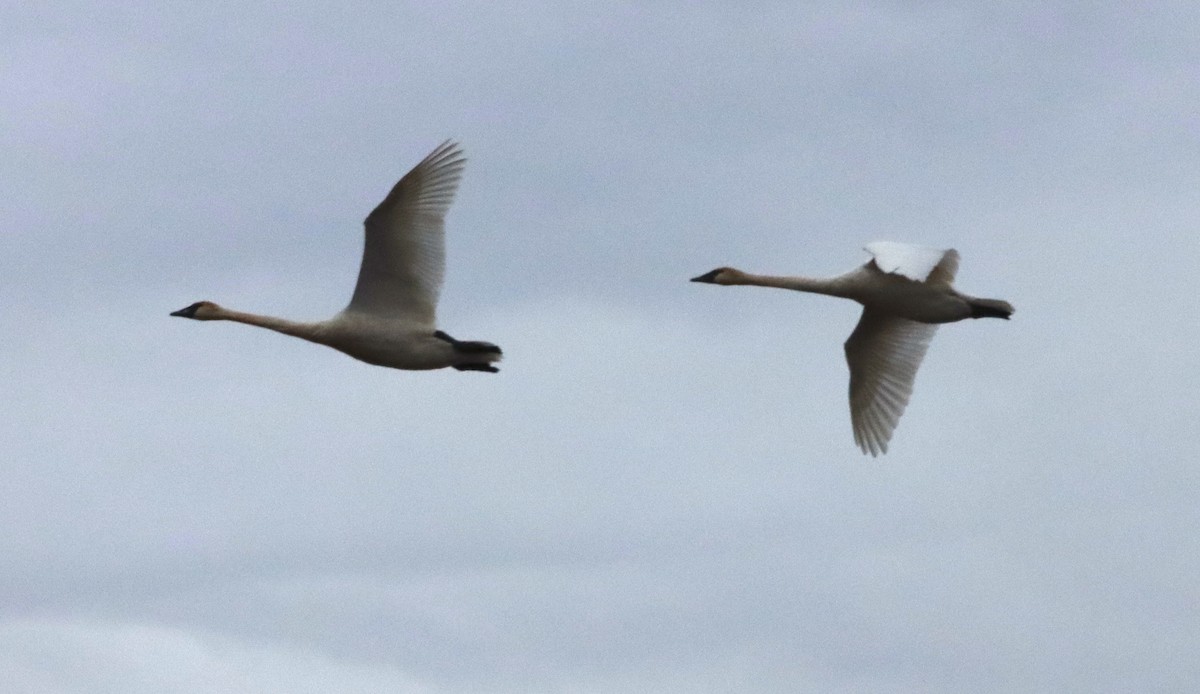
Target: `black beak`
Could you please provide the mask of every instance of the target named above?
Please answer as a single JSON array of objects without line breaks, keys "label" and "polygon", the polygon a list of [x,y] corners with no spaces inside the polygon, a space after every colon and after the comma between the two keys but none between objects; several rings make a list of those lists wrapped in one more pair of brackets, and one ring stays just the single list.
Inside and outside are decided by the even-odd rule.
[{"label": "black beak", "polygon": [[719,274],[720,270],[714,270],[707,273],[690,279],[691,282],[711,283],[715,283],[715,277]]},{"label": "black beak", "polygon": [[189,306],[171,313],[170,312],[169,316],[193,318],[200,304],[196,303]]}]

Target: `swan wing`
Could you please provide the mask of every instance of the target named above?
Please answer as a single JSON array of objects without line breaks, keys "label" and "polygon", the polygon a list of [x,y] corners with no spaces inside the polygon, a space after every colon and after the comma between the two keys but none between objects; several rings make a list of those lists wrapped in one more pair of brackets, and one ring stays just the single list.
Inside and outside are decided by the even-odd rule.
[{"label": "swan wing", "polygon": [[937,329],[936,325],[917,322],[866,309],[844,347],[850,372],[849,396],[853,431],[856,444],[865,452],[874,456],[887,451],[887,444],[909,400],[917,370]]},{"label": "swan wing", "polygon": [[959,264],[959,253],[954,249],[947,249],[944,253],[942,259],[937,263],[929,274],[926,280],[926,284],[935,285],[944,285],[948,286],[952,284],[955,278]]},{"label": "swan wing", "polygon": [[436,307],[444,273],[444,217],[454,198],[466,160],[457,144],[446,140],[400,180],[385,198],[366,218],[364,252],[357,284],[347,310],[386,318],[403,319],[431,327],[436,323]]},{"label": "swan wing", "polygon": [[958,268],[959,255],[954,249],[942,250],[894,242],[878,241],[865,245],[865,250],[872,255],[874,264],[885,273],[897,274],[915,281],[933,284],[951,284]]}]

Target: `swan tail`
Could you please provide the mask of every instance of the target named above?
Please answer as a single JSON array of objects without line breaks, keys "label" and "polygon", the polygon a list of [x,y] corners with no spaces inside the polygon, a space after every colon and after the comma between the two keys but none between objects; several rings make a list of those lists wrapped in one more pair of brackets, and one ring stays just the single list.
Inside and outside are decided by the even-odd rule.
[{"label": "swan tail", "polygon": [[499,370],[490,364],[502,360],[502,351],[500,347],[492,343],[481,341],[468,341],[458,340],[441,331],[437,331],[434,336],[451,344],[456,354],[462,358],[461,362],[452,365],[456,370],[465,371],[483,371],[495,373]]},{"label": "swan tail", "polygon": [[1003,300],[989,299],[978,299],[972,298],[969,301],[971,311],[970,318],[981,318],[986,317],[999,318],[1008,320],[1015,309],[1011,304]]}]

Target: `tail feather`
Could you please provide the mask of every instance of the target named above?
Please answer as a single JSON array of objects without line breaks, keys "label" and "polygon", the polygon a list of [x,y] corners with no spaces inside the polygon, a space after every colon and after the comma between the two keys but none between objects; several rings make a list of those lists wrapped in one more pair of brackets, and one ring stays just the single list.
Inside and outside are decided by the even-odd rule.
[{"label": "tail feather", "polygon": [[971,318],[993,317],[1008,320],[1015,309],[1011,304],[1003,300],[991,299],[977,299],[973,298],[970,300]]},{"label": "tail feather", "polygon": [[458,341],[453,344],[456,352],[464,354],[502,354],[501,349],[496,345],[488,342],[480,341]]},{"label": "tail feather", "polygon": [[452,365],[458,371],[483,371],[495,373],[499,370],[490,364],[502,360],[502,352],[499,346],[488,342],[480,341],[469,341],[457,340],[441,330],[434,332],[435,337],[451,344],[456,354],[462,356],[462,361]]},{"label": "tail feather", "polygon": [[455,339],[443,331],[438,330],[434,334],[435,337],[449,343],[454,346],[456,352],[467,354],[502,354],[501,350],[498,346],[488,342],[480,341],[464,341]]}]

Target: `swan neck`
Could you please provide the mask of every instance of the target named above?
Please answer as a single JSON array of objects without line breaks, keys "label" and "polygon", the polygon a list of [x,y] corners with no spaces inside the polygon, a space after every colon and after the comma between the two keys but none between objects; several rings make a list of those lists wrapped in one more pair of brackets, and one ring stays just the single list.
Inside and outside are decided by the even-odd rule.
[{"label": "swan neck", "polygon": [[740,284],[779,288],[835,296],[844,296],[843,287],[840,278],[815,278],[800,276],[784,276],[756,275],[746,273]]},{"label": "swan neck", "polygon": [[231,321],[264,328],[288,335],[319,342],[320,333],[319,324],[298,322],[276,317],[223,309],[217,319]]}]

